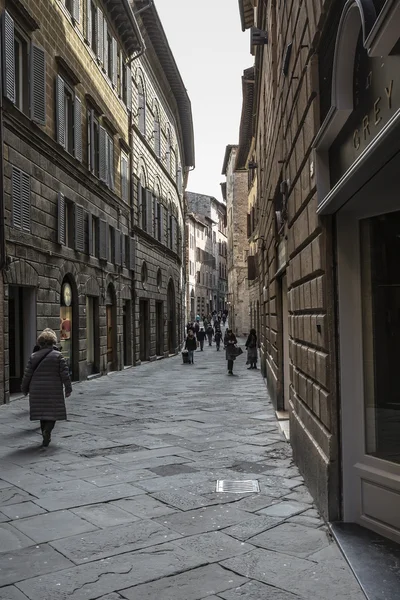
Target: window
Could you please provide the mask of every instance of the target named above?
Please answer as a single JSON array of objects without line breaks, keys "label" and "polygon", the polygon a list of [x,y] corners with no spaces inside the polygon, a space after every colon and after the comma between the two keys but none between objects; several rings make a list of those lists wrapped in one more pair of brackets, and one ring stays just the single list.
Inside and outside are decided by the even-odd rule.
[{"label": "window", "polygon": [[30,115],[31,119],[41,125],[45,125],[46,111],[46,68],[45,53],[43,49],[33,43],[15,27],[14,20],[8,12],[4,10],[3,17],[3,83],[4,95],[23,112]]},{"label": "window", "polygon": [[113,263],[115,262],[115,231],[113,227],[109,225],[108,232],[107,257],[108,261],[108,262]]},{"label": "window", "polygon": [[56,82],[56,134],[58,143],[64,147],[67,152],[73,155],[80,161],[82,161],[82,104],[75,94],[73,88],[66,83],[62,77],[58,74]]},{"label": "window", "polygon": [[89,254],[99,259],[99,219],[93,215],[89,215]]},{"label": "window", "polygon": [[165,155],[166,161],[166,168],[169,174],[171,173],[171,152],[172,148],[171,133],[170,129],[168,127],[167,138],[167,142],[166,157]]},{"label": "window", "polygon": [[123,152],[121,152],[120,172],[121,176],[121,199],[128,203],[129,197],[129,177],[128,160],[128,156]]},{"label": "window", "polygon": [[180,165],[177,170],[177,181],[178,193],[181,194],[182,194],[183,189],[182,172],[182,168]]},{"label": "window", "polygon": [[200,283],[200,275],[201,277],[200,271],[197,271],[197,283],[201,284]]},{"label": "window", "polygon": [[115,170],[114,155],[114,142],[112,134],[107,131],[103,126],[100,126],[99,139],[99,172],[100,180],[104,182],[111,190],[114,190],[114,174]]},{"label": "window", "polygon": [[93,0],[90,4],[90,14],[87,15],[87,37],[89,44],[97,57],[98,51],[98,37],[97,33],[98,27],[98,21],[97,8]]},{"label": "window", "polygon": [[129,65],[123,64],[122,68],[123,78],[123,100],[127,107],[131,111],[132,109],[132,78],[131,69]]},{"label": "window", "polygon": [[144,136],[146,132],[146,101],[143,82],[139,79],[138,86],[138,124],[139,130]]},{"label": "window", "polygon": [[70,248],[74,248],[74,203],[68,200],[65,200],[65,245]]},{"label": "window", "polygon": [[107,38],[105,43],[107,44],[107,65],[105,65],[107,74],[110,80],[114,79],[113,78],[113,41],[112,37],[108,31],[107,34]]},{"label": "window", "polygon": [[162,157],[161,156],[161,135],[160,116],[158,110],[158,108],[155,109],[154,128],[154,150],[158,158]]},{"label": "window", "polygon": [[92,108],[87,111],[87,120],[88,130],[87,134],[88,144],[88,167],[89,171],[93,173],[97,177],[99,177],[99,134],[100,128],[98,116]]},{"label": "window", "polygon": [[163,220],[164,216],[163,210],[163,206],[158,201],[157,206],[157,239],[161,242],[163,242],[162,236],[163,234]]},{"label": "window", "polygon": [[30,176],[24,172],[14,167],[12,169],[12,219],[13,227],[30,233],[31,225],[31,197]]}]

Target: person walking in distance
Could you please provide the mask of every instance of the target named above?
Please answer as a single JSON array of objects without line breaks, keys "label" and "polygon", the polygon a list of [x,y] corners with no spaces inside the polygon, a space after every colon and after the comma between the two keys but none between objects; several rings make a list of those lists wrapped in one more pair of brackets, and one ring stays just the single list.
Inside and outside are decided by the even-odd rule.
[{"label": "person walking in distance", "polygon": [[203,351],[204,346],[204,342],[206,335],[206,334],[203,327],[201,327],[199,332],[197,334],[197,341],[198,341],[200,346],[200,350]]},{"label": "person walking in distance", "polygon": [[211,324],[209,324],[207,328],[206,333],[208,338],[209,344],[209,346],[212,346],[212,339],[214,334],[214,330]]},{"label": "person walking in distance", "polygon": [[228,374],[233,376],[233,365],[236,358],[235,349],[237,343],[237,339],[235,335],[231,329],[228,329],[226,333],[224,341],[226,349],[226,359],[228,362]]},{"label": "person walking in distance", "polygon": [[194,326],[194,333],[196,337],[199,332],[200,328],[199,322],[196,322]]},{"label": "person walking in distance", "polygon": [[44,448],[48,446],[51,440],[51,433],[57,420],[67,420],[64,392],[65,387],[65,397],[69,397],[72,392],[72,387],[67,363],[57,348],[57,336],[53,330],[47,329],[38,336],[37,343],[39,349],[31,355],[23,377],[21,388],[26,397],[29,392],[30,421],[40,420]]},{"label": "person walking in distance", "polygon": [[257,337],[255,329],[251,329],[248,337],[246,342],[247,356],[247,364],[249,365],[248,369],[257,369],[257,360],[258,356],[257,347]]},{"label": "person walking in distance", "polygon": [[197,341],[192,330],[190,330],[186,339],[185,345],[185,349],[188,351],[189,359],[189,364],[194,364],[194,351],[196,350],[197,346]]},{"label": "person walking in distance", "polygon": [[216,330],[214,338],[215,339],[217,351],[221,350],[220,349],[220,346],[222,338],[222,334],[220,329],[219,329],[217,330]]}]

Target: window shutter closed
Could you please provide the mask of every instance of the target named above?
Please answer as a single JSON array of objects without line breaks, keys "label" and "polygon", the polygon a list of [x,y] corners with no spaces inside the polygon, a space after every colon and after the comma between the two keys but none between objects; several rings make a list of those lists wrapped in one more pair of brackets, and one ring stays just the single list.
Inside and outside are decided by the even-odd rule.
[{"label": "window shutter closed", "polygon": [[4,67],[3,90],[4,96],[14,103],[15,103],[15,70],[14,47],[14,21],[8,12],[4,10],[2,23],[3,27],[3,45]]},{"label": "window shutter closed", "polygon": [[164,225],[165,217],[165,210],[163,205],[161,203],[160,205],[160,242],[163,244],[165,244],[165,229]]},{"label": "window shutter closed", "polygon": [[86,32],[85,39],[87,40],[89,47],[90,45],[91,47],[93,38],[92,39],[93,34],[92,27],[92,3],[91,5],[92,0],[85,0],[86,4],[86,25],[85,34]]},{"label": "window shutter closed", "polygon": [[100,126],[99,137],[99,175],[101,181],[106,182],[107,180],[107,158],[108,152],[107,141],[107,133],[105,129]]},{"label": "window shutter closed", "polygon": [[172,250],[175,252],[177,252],[177,222],[175,217],[173,217],[171,222],[172,230],[172,236],[171,234],[172,242]]},{"label": "window shutter closed", "polygon": [[126,105],[128,110],[132,112],[132,79],[131,68],[128,66],[126,66]]},{"label": "window shutter closed", "polygon": [[158,206],[157,197],[153,196],[153,236],[156,240],[158,236],[158,215],[157,210]]},{"label": "window shutter closed", "polygon": [[166,236],[165,234],[166,240],[166,246],[169,247],[170,247],[170,216],[169,209],[166,209]]},{"label": "window shutter closed", "polygon": [[96,21],[97,21],[96,35],[97,39],[96,38],[97,58],[101,64],[103,63],[104,57],[104,37],[103,14],[101,8],[97,8],[97,17]]},{"label": "window shutter closed", "polygon": [[72,5],[72,16],[74,20],[78,23],[79,23],[80,19],[80,0],[73,0]]},{"label": "window shutter closed", "polygon": [[118,64],[117,43],[116,39],[112,37],[112,83],[115,89],[117,86],[117,80]]},{"label": "window shutter closed", "polygon": [[82,104],[79,98],[75,95],[74,104],[74,150],[75,158],[81,162],[82,162]]},{"label": "window shutter closed", "polygon": [[121,155],[121,196],[124,201],[128,201],[128,162],[127,158],[123,155]]},{"label": "window shutter closed", "polygon": [[58,243],[65,246],[66,240],[66,232],[65,209],[65,197],[63,193],[59,192],[58,195]]},{"label": "window shutter closed", "polygon": [[115,186],[114,175],[114,142],[112,137],[107,134],[107,142],[108,146],[107,161],[108,183],[110,189],[114,191]]},{"label": "window shutter closed", "polygon": [[22,229],[25,231],[30,232],[31,228],[31,195],[30,176],[22,171],[21,176],[21,195],[22,217]]},{"label": "window shutter closed", "polygon": [[130,236],[129,241],[129,269],[134,272],[135,271],[136,261],[136,239]]},{"label": "window shutter closed", "polygon": [[75,250],[77,251],[84,252],[84,211],[82,206],[76,204],[74,207],[74,232]]},{"label": "window shutter closed", "polygon": [[45,51],[37,45],[33,44],[31,45],[30,86],[30,105],[31,117],[33,121],[41,125],[45,125],[46,113],[46,68]]},{"label": "window shutter closed", "polygon": [[99,223],[99,259],[102,260],[107,260],[107,224],[105,220],[100,220]]},{"label": "window shutter closed", "polygon": [[147,233],[152,234],[153,232],[153,200],[152,193],[150,190],[146,190],[146,218],[147,216],[146,225],[146,229]]},{"label": "window shutter closed", "polygon": [[122,266],[126,266],[126,258],[127,260],[126,253],[126,242],[127,236],[121,233],[120,237],[121,255],[121,264]]},{"label": "window shutter closed", "polygon": [[108,29],[107,22],[103,17],[103,43],[104,47],[103,52],[103,63],[104,69],[107,74],[108,70]]},{"label": "window shutter closed", "polygon": [[64,81],[60,75],[57,75],[56,82],[56,124],[57,142],[65,148],[65,114],[64,91]]},{"label": "window shutter closed", "polygon": [[93,233],[92,229],[93,227],[93,218],[91,213],[88,213],[88,252],[91,256],[95,254],[94,252],[93,243]]},{"label": "window shutter closed", "polygon": [[115,265],[120,266],[122,265],[121,258],[121,233],[119,230],[115,230],[114,235],[114,261]]},{"label": "window shutter closed", "polygon": [[12,172],[12,222],[14,227],[20,229],[22,226],[22,218],[21,195],[21,171],[13,167]]}]

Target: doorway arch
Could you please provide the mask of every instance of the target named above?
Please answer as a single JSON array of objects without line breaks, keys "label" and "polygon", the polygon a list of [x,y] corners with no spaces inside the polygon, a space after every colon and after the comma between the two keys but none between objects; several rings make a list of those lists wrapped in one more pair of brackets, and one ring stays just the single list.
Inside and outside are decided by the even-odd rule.
[{"label": "doorway arch", "polygon": [[71,273],[67,273],[64,277],[62,281],[60,299],[60,340],[61,352],[68,364],[72,380],[79,380],[79,306],[78,291],[75,279]]},{"label": "doorway arch", "polygon": [[167,295],[167,309],[168,331],[168,349],[170,354],[175,353],[176,349],[176,307],[175,286],[171,277],[168,284]]},{"label": "doorway arch", "polygon": [[118,366],[117,339],[117,314],[116,293],[113,283],[108,284],[106,296],[106,314],[107,336],[107,371],[113,371],[117,370]]}]

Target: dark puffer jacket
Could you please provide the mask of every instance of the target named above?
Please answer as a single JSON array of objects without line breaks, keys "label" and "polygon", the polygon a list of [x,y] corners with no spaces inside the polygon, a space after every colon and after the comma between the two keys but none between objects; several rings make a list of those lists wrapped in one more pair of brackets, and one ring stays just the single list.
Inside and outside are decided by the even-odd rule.
[{"label": "dark puffer jacket", "polygon": [[[25,395],[29,393],[30,413],[30,420],[65,420],[67,419],[64,395],[63,384],[68,395],[72,392],[72,387],[67,364],[59,351],[54,348],[43,348],[32,354],[26,367],[21,387],[22,391]],[[38,364],[42,358],[44,359]]]}]

